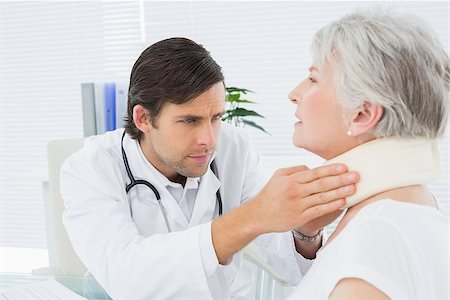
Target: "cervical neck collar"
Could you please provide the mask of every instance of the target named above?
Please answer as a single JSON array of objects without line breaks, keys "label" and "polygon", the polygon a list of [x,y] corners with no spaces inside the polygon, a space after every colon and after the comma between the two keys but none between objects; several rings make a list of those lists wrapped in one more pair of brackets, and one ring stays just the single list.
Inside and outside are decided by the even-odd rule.
[{"label": "cervical neck collar", "polygon": [[348,169],[359,172],[360,176],[360,180],[356,187],[356,193],[348,197],[344,208],[350,207],[371,196],[392,189],[406,186],[430,183],[439,177],[441,170],[440,157],[436,140],[416,139],[382,138],[384,139],[376,139],[358,146],[345,153],[326,162],[325,165],[336,163],[342,163],[347,165]]}]

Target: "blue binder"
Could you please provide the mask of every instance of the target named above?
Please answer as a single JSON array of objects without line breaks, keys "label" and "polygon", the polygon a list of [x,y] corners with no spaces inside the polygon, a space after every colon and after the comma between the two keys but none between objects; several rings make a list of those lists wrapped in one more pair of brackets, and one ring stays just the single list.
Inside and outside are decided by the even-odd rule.
[{"label": "blue binder", "polygon": [[105,111],[105,130],[107,131],[111,131],[116,129],[116,90],[115,83],[105,83],[104,89]]}]

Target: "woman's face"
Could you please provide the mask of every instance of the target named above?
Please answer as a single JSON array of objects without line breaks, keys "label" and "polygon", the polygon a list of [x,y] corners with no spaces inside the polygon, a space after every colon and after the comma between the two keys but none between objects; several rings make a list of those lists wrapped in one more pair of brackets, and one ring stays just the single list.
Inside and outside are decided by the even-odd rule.
[{"label": "woman's face", "polygon": [[288,97],[297,107],[295,114],[298,120],[294,127],[293,142],[295,146],[303,148],[326,159],[330,159],[345,152],[351,148],[349,138],[346,133],[348,129],[342,116],[342,110],[337,101],[333,75],[331,69],[326,67],[321,70],[316,66],[312,65],[309,69],[309,76],[305,79],[290,92]]}]

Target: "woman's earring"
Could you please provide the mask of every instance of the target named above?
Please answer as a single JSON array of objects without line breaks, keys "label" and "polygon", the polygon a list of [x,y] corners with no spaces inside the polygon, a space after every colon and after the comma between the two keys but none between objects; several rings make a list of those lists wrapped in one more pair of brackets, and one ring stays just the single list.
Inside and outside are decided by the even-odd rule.
[{"label": "woman's earring", "polygon": [[349,128],[346,133],[348,136],[352,136],[352,132]]}]

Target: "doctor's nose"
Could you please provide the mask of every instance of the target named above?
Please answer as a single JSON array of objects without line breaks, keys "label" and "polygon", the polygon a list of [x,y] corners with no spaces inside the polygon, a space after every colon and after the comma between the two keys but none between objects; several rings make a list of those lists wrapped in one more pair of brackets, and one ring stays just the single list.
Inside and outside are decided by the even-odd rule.
[{"label": "doctor's nose", "polygon": [[211,123],[208,123],[203,126],[202,127],[197,136],[197,142],[198,144],[207,146],[209,148],[214,146],[215,144],[215,131]]}]

